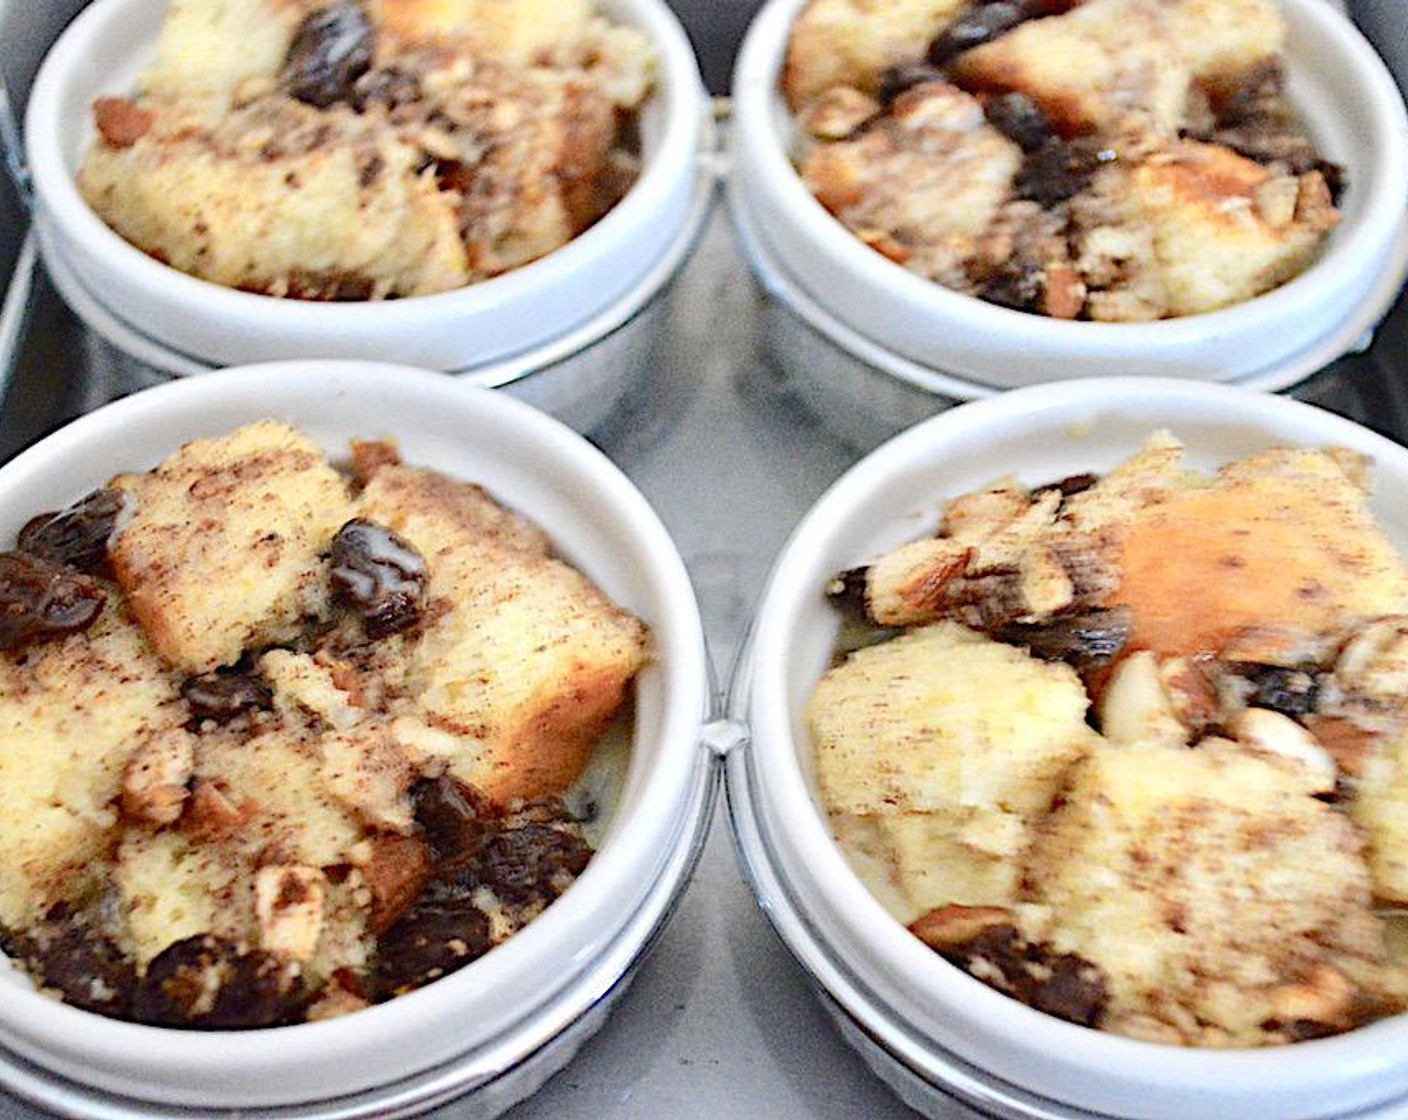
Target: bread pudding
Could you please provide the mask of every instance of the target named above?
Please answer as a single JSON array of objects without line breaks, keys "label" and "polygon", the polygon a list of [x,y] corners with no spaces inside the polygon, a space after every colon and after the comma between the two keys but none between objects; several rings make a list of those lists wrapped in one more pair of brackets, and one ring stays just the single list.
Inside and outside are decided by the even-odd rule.
[{"label": "bread pudding", "polygon": [[899,921],[945,959],[1009,996],[1076,1023],[1142,1039],[1203,1047],[1269,1046],[1337,1033],[1408,1009],[1408,959],[1401,953],[1408,851],[1404,744],[1408,742],[1408,570],[1368,507],[1368,462],[1344,450],[1265,449],[1205,475],[1185,468],[1180,442],[1163,432],[1110,471],[1029,485],[1010,478],[948,500],[935,531],[837,575],[830,592],[848,620],[838,654],[806,705],[818,790],[835,836],[863,881]]},{"label": "bread pudding", "polygon": [[782,79],[783,93],[799,124],[797,164],[806,187],[862,242],[921,277],[999,305],[1062,319],[1147,321],[1219,310],[1269,291],[1308,268],[1339,219],[1336,201],[1345,184],[1342,170],[1320,156],[1285,96],[1285,23],[1271,0],[885,0],[810,0],[792,28]]},{"label": "bread pudding", "polygon": [[100,98],[93,107],[98,132],[77,176],[80,192],[101,218],[125,239],[159,260],[213,283],[258,293],[315,300],[366,300],[434,294],[500,275],[549,254],[591,226],[624,196],[639,171],[638,113],[652,91],[653,50],[642,32],[608,22],[588,0],[557,3],[481,0],[171,0],[157,43],[155,59],[131,95]]},{"label": "bread pudding", "polygon": [[354,443],[349,467],[339,470],[307,436],[281,422],[265,421],[186,445],[151,470],[119,476],[69,509],[35,516],[0,560],[0,786],[7,810],[0,826],[0,932],[6,952],[40,987],[83,1009],[164,1027],[251,1028],[334,1016],[398,995],[462,967],[517,931],[567,889],[588,863],[620,777],[627,745],[632,680],[649,656],[649,631],[558,555],[545,533],[474,484],[402,462],[389,443]]}]

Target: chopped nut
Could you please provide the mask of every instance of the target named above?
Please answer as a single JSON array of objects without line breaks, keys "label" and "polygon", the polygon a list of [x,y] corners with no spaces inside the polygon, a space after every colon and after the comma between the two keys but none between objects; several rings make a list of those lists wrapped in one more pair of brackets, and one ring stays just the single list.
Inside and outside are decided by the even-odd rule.
[{"label": "chopped nut", "polygon": [[423,889],[431,871],[430,849],[423,840],[414,837],[378,836],[373,841],[370,856],[360,869],[364,881],[371,894],[370,923],[375,934],[383,933],[412,905]]},{"label": "chopped nut", "polygon": [[327,881],[320,870],[300,865],[276,865],[262,868],[255,875],[255,909],[260,931],[261,946],[266,950],[300,962],[310,960],[316,950],[323,926],[323,907]]},{"label": "chopped nut", "polygon": [[879,112],[881,107],[875,99],[850,86],[836,86],[821,94],[806,110],[800,120],[801,127],[809,135],[817,139],[836,140],[845,138],[864,122]]},{"label": "chopped nut", "polygon": [[1390,616],[1370,624],[1345,646],[1335,666],[1334,680],[1347,694],[1377,701],[1399,701],[1408,691],[1408,617]]},{"label": "chopped nut", "polygon": [[251,813],[248,807],[236,805],[215,782],[199,778],[194,785],[182,819],[183,830],[195,838],[206,840],[216,840],[234,834],[249,818]]},{"label": "chopped nut", "polygon": [[911,543],[891,552],[872,565],[867,576],[867,608],[873,620],[882,625],[909,625],[939,618],[951,584],[964,573],[974,553],[971,547],[948,539],[930,538]]},{"label": "chopped nut", "polygon": [[1015,920],[1013,913],[1005,908],[986,906],[970,906],[951,904],[928,911],[910,924],[908,930],[931,948],[938,949],[959,945],[971,941],[984,931],[992,927],[1013,925]]},{"label": "chopped nut", "polygon": [[1078,317],[1084,306],[1086,294],[1086,285],[1076,270],[1068,265],[1053,265],[1045,268],[1045,282],[1043,286],[1041,309],[1042,313],[1053,318],[1070,320]]},{"label": "chopped nut", "polygon": [[1264,221],[1275,229],[1284,229],[1295,219],[1298,199],[1301,188],[1297,178],[1289,175],[1269,177],[1254,189],[1254,209]]},{"label": "chopped nut", "polygon": [[1374,731],[1362,727],[1347,719],[1317,715],[1306,716],[1305,726],[1319,744],[1333,759],[1339,770],[1350,778],[1361,777],[1365,765],[1372,753],[1378,738]]},{"label": "chopped nut", "polygon": [[1260,708],[1247,708],[1233,715],[1228,721],[1227,728],[1239,744],[1260,754],[1271,755],[1288,761],[1304,770],[1310,779],[1313,792],[1325,793],[1334,791],[1337,771],[1334,760],[1306,729],[1290,718],[1280,713]]},{"label": "chopped nut", "polygon": [[1117,744],[1154,743],[1182,746],[1188,743],[1189,733],[1161,677],[1156,656],[1149,650],[1134,652],[1119,663],[1100,699],[1098,709],[1101,730],[1107,739]]},{"label": "chopped nut", "polygon": [[96,126],[105,143],[116,148],[130,147],[148,133],[154,124],[154,115],[149,111],[139,107],[127,98],[117,97],[101,97],[95,100],[93,107]]},{"label": "chopped nut", "polygon": [[158,825],[170,824],[181,817],[189,792],[188,785],[194,769],[195,755],[195,738],[183,728],[173,728],[145,740],[130,756],[124,769],[121,791],[122,812],[130,818]]}]

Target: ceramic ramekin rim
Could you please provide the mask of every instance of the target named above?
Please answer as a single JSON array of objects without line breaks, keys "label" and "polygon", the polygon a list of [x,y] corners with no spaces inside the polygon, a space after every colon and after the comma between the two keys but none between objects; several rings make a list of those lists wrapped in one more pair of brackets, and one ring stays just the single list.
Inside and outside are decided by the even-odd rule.
[{"label": "ceramic ramekin rim", "polygon": [[397,300],[347,303],[279,300],[210,283],[160,263],[116,234],[93,212],[79,192],[64,148],[73,140],[58,127],[64,82],[90,55],[93,40],[113,14],[149,5],[153,0],[95,0],[62,34],[38,70],[25,116],[24,139],[36,202],[63,235],[170,306],[185,306],[257,329],[299,330],[366,335],[393,325],[400,331],[454,317],[485,315],[519,305],[547,285],[610,260],[633,228],[659,211],[677,188],[681,168],[693,168],[701,152],[701,138],[706,125],[703,89],[696,58],[681,25],[661,0],[602,0],[605,9],[629,14],[629,20],[646,31],[658,51],[655,96],[665,104],[658,148],[648,153],[642,173],[627,195],[596,224],[551,254],[502,275],[452,291]]},{"label": "ceramic ramekin rim", "polygon": [[[840,957],[889,1008],[848,1007],[873,1023],[896,1015],[922,1036],[941,1018],[948,1033],[937,1044],[1013,1086],[1100,1112],[1121,1113],[1111,1102],[1142,1094],[1227,1104],[1231,1092],[1255,1093],[1272,1084],[1289,1099],[1359,1094],[1362,1108],[1387,1072],[1383,1093],[1408,1090],[1408,1069],[1395,1056],[1408,1038],[1408,1016],[1384,1020],[1342,1035],[1289,1047],[1232,1051],[1190,1050],[1104,1034],[1057,1020],[999,994],[942,962],[889,915],[851,869],[832,837],[799,761],[797,698],[787,688],[787,667],[795,655],[798,620],[820,600],[820,587],[805,588],[798,577],[850,517],[882,500],[887,476],[927,455],[931,468],[990,430],[1022,418],[1038,431],[1086,427],[1101,413],[1132,409],[1158,429],[1157,407],[1211,409],[1263,430],[1274,440],[1347,446],[1373,455],[1378,470],[1390,463],[1395,478],[1408,481],[1408,450],[1344,418],[1289,398],[1271,397],[1234,386],[1174,379],[1131,377],[1054,382],[959,405],[893,438],[840,477],[806,514],[779,555],[760,602],[746,670],[753,810],[771,841],[778,875],[818,937],[842,938],[817,950]],[[1074,1100],[1071,1089],[1041,1082],[1055,1068],[1091,1092],[1090,1100]]]},{"label": "ceramic ramekin rim", "polygon": [[[765,198],[769,214],[787,221],[829,267],[859,277],[867,289],[890,291],[909,313],[930,317],[938,324],[961,316],[970,327],[990,329],[995,338],[1015,339],[1032,346],[1069,348],[1072,354],[1122,349],[1136,341],[1146,351],[1169,351],[1216,336],[1239,334],[1308,309],[1318,298],[1361,272],[1367,260],[1379,265],[1388,232],[1402,228],[1408,208],[1408,113],[1395,82],[1375,50],[1346,17],[1321,0],[1280,0],[1310,27],[1310,37],[1333,44],[1356,60],[1346,71],[1357,85],[1356,103],[1372,112],[1377,138],[1372,191],[1349,230],[1342,229],[1308,270],[1268,293],[1221,310],[1149,323],[1103,323],[1056,320],[1015,311],[946,289],[902,268],[862,244],[821,206],[805,187],[777,133],[778,79],[791,23],[807,0],[769,0],[749,27],[735,67],[733,128],[750,195]],[[845,318],[844,309],[830,309]]]},{"label": "ceramic ramekin rim", "polygon": [[[703,628],[689,576],[668,532],[643,495],[603,453],[559,422],[510,397],[439,373],[384,363],[336,360],[275,362],[217,371],[197,379],[175,381],[135,394],[79,418],[0,467],[0,490],[63,470],[76,449],[179,417],[188,421],[213,407],[248,412],[248,419],[281,414],[280,395],[294,381],[317,374],[339,394],[386,396],[393,380],[398,402],[414,396],[446,422],[467,418],[497,438],[531,439],[536,457],[557,468],[571,463],[571,492],[599,518],[617,518],[633,535],[628,550],[646,569],[665,617],[650,620],[658,643],[653,672],[662,674],[656,760],[645,775],[634,765],[622,806],[602,848],[576,884],[537,920],[469,967],[422,989],[343,1018],[238,1034],[242,1063],[287,1065],[295,1054],[335,1061],[366,1053],[370,1036],[398,1038],[423,1022],[428,1010],[441,1021],[476,990],[541,973],[544,954],[561,953],[559,975],[540,982],[543,1001],[589,964],[597,950],[647,893],[674,843],[690,824],[679,815],[703,751],[698,737],[711,705]],[[230,1068],[231,1033],[174,1031],[105,1019],[16,988],[0,1004],[0,1029],[26,1042],[22,1054],[53,1046],[101,1071],[172,1066],[200,1079]],[[630,855],[642,836],[659,848]],[[103,480],[83,479],[74,490]]]}]

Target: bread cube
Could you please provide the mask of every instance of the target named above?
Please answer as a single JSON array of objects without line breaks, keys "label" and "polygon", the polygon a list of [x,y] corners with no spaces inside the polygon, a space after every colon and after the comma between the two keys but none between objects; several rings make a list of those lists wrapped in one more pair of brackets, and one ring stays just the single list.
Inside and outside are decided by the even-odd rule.
[{"label": "bread cube", "polygon": [[818,786],[828,813],[869,818],[883,836],[897,886],[916,913],[951,902],[998,905],[1014,901],[1016,857],[1025,846],[1029,828],[1046,813],[1068,767],[1088,749],[1096,737],[1084,720],[1088,701],[1076,673],[1064,664],[1042,662],[954,623],[940,622],[858,651],[822,677],[805,710],[816,753]]},{"label": "bread cube", "polygon": [[426,719],[460,737],[460,748],[450,761],[452,772],[497,802],[538,797],[562,790],[580,775],[598,738],[625,703],[629,681],[647,659],[648,636],[644,625],[614,604],[583,575],[552,555],[542,534],[493,502],[481,488],[411,468],[391,465],[376,472],[360,498],[360,515],[385,524],[423,553],[429,569],[427,622],[410,653],[409,688]]},{"label": "bread cube", "polygon": [[1135,511],[1118,533],[1119,588],[1109,598],[1133,611],[1132,648],[1149,648],[1167,656],[1227,651],[1235,646],[1239,659],[1290,665],[1281,649],[1296,635],[1337,634],[1358,623],[1408,609],[1408,571],[1368,508],[1365,493],[1335,454],[1317,451],[1270,450],[1243,460],[1206,483],[1171,492],[1163,502]]},{"label": "bread cube", "polygon": [[1320,251],[1324,234],[1339,221],[1321,173],[1277,174],[1223,146],[1181,140],[1135,167],[1130,176],[1131,205],[1137,223],[1151,229],[1157,270],[1168,299],[1167,315],[1186,315],[1209,311],[1247,300],[1280,285],[1306,268]]},{"label": "bread cube", "polygon": [[118,580],[137,620],[158,652],[177,668],[196,673],[235,663],[246,650],[296,635],[300,620],[326,602],[328,578],[323,556],[338,528],[352,516],[347,486],[316,445],[287,425],[263,420],[222,437],[190,442],[150,473],[119,477],[113,485],[126,492],[132,515],[108,546]]},{"label": "bread cube", "polygon": [[1292,1036],[1300,1020],[1342,1028],[1350,1024],[1356,997],[1355,977],[1368,975],[1384,961],[1385,950],[1358,834],[1344,814],[1310,794],[1302,774],[1224,742],[1191,749],[1140,743],[1095,749],[1078,764],[1059,806],[1037,831],[1024,865],[1025,879],[1052,917],[1047,935],[1055,949],[1077,953],[1105,970],[1110,987],[1109,1029],[1188,1044],[1254,1045]]},{"label": "bread cube", "polygon": [[322,299],[429,294],[462,286],[471,279],[465,248],[460,239],[456,199],[423,172],[424,153],[394,132],[343,107],[323,112],[289,99],[267,99],[237,110],[212,130],[191,127],[187,112],[154,104],[152,129],[128,146],[97,142],[90,150],[77,179],[85,199],[123,237],[176,268],[218,284],[273,295]]},{"label": "bread cube", "polygon": [[879,5],[866,0],[811,0],[796,20],[791,33],[782,78],[783,91],[793,110],[800,109],[812,98],[836,85],[849,85],[874,93],[878,74],[889,66],[919,60],[925,55],[929,44],[953,19],[964,6],[964,0],[897,0]]},{"label": "bread cube", "polygon": [[1183,123],[1192,71],[1178,46],[1166,6],[1156,0],[1088,0],[1067,13],[1029,21],[959,56],[951,66],[956,81],[968,88],[1022,92],[1036,102],[1059,129],[1067,134],[1118,130],[1133,126],[1172,136]]},{"label": "bread cube", "polygon": [[816,146],[800,168],[807,187],[829,211],[872,247],[921,275],[957,283],[963,264],[977,253],[979,237],[990,227],[1008,195],[1022,158],[1020,149],[986,122],[978,100],[950,85],[934,82],[914,87],[895,100],[891,113],[857,136]]},{"label": "bread cube", "polygon": [[0,831],[0,925],[15,930],[40,917],[57,901],[77,899],[93,884],[89,876],[96,861],[107,853],[124,766],[130,754],[144,741],[184,722],[186,714],[161,662],[138,628],[114,602],[116,595],[88,631],[0,656],[0,799],[5,825]]}]

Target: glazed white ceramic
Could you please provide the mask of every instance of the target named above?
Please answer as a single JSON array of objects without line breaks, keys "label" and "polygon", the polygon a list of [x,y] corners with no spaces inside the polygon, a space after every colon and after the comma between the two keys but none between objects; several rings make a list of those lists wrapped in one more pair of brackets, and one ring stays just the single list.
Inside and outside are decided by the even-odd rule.
[{"label": "glazed white ceramic", "polygon": [[[149,468],[188,439],[222,433],[245,422],[269,416],[298,424],[337,457],[353,437],[394,439],[405,461],[475,481],[546,529],[561,553],[651,626],[654,657],[638,679],[633,749],[626,783],[599,852],[576,883],[527,928],[471,965],[427,987],[340,1019],[248,1032],[184,1032],[104,1019],[35,993],[16,970],[0,970],[0,1047],[77,1085],[127,1102],[72,1105],[69,1094],[42,1102],[71,1115],[142,1115],[146,1105],[177,1105],[207,1110],[301,1108],[299,1115],[388,1115],[408,1102],[399,1098],[368,1111],[357,1098],[432,1072],[438,1082],[410,1102],[424,1106],[435,1092],[466,1088],[456,1070],[494,1057],[490,1075],[511,1067],[572,1026],[614,989],[668,914],[671,897],[681,889],[701,826],[709,769],[697,739],[709,702],[702,628],[687,572],[667,533],[639,491],[598,451],[568,428],[514,399],[426,370],[352,362],[288,362],[217,372],[138,393],[75,421],[0,468],[0,537],[8,539],[32,512],[62,506],[119,472]],[[0,1083],[30,1085],[0,1061]]]},{"label": "glazed white ceramic", "polygon": [[93,134],[91,105],[96,96],[130,93],[152,55],[166,0],[97,0],[74,21],[50,51],[34,83],[25,119],[26,154],[37,206],[35,221],[45,259],[57,259],[118,321],[127,321],[179,360],[216,366],[292,358],[333,357],[405,362],[445,371],[463,371],[539,347],[589,321],[635,287],[667,252],[690,217],[698,189],[701,146],[706,142],[706,104],[695,58],[683,30],[663,0],[602,0],[607,16],[645,31],[657,51],[657,87],[641,117],[643,173],[624,199],[597,224],[554,253],[509,273],[457,291],[393,301],[343,304],[271,299],[213,285],[161,264],[115,235],[90,209],[77,191],[74,177]]},{"label": "glazed white ceramic", "polygon": [[1324,155],[1347,168],[1349,185],[1342,203],[1343,220],[1311,269],[1271,292],[1224,310],[1146,324],[1059,321],[1009,310],[945,289],[903,269],[864,246],[811,197],[789,160],[795,130],[777,86],[791,25],[806,0],[769,0],[750,27],[734,73],[733,104],[736,192],[776,264],[823,309],[871,343],[940,374],[1000,389],[1077,376],[1152,374],[1218,381],[1247,380],[1316,362],[1322,365],[1352,348],[1386,311],[1408,270],[1408,121],[1400,94],[1382,61],[1348,19],[1323,0],[1280,0],[1289,28],[1287,63],[1290,95]]},{"label": "glazed white ceramic", "polygon": [[1043,385],[957,406],[887,442],[837,481],[804,518],[777,561],[756,621],[751,650],[734,694],[735,716],[751,725],[752,744],[729,759],[729,788],[745,862],[781,935],[868,1046],[907,1080],[911,1102],[956,1094],[1016,1117],[1105,1115],[1150,1120],[1301,1120],[1352,1115],[1401,1116],[1408,1101],[1408,1016],[1386,1020],[1341,1036],[1278,1048],[1240,1051],[1193,1050],[1135,1041],[1066,1024],[1005,997],[948,965],[903,929],[863,887],[829,834],[815,791],[802,708],[828,663],[839,620],[822,591],[835,573],[865,563],[884,550],[932,531],[944,500],[1012,473],[1030,486],[1084,471],[1105,471],[1137,450],[1151,431],[1166,427],[1186,442],[1190,466],[1205,469],[1268,446],[1343,446],[1373,457],[1374,511],[1401,551],[1408,552],[1408,450],[1316,407],[1234,387],[1171,379],[1104,378]]}]

